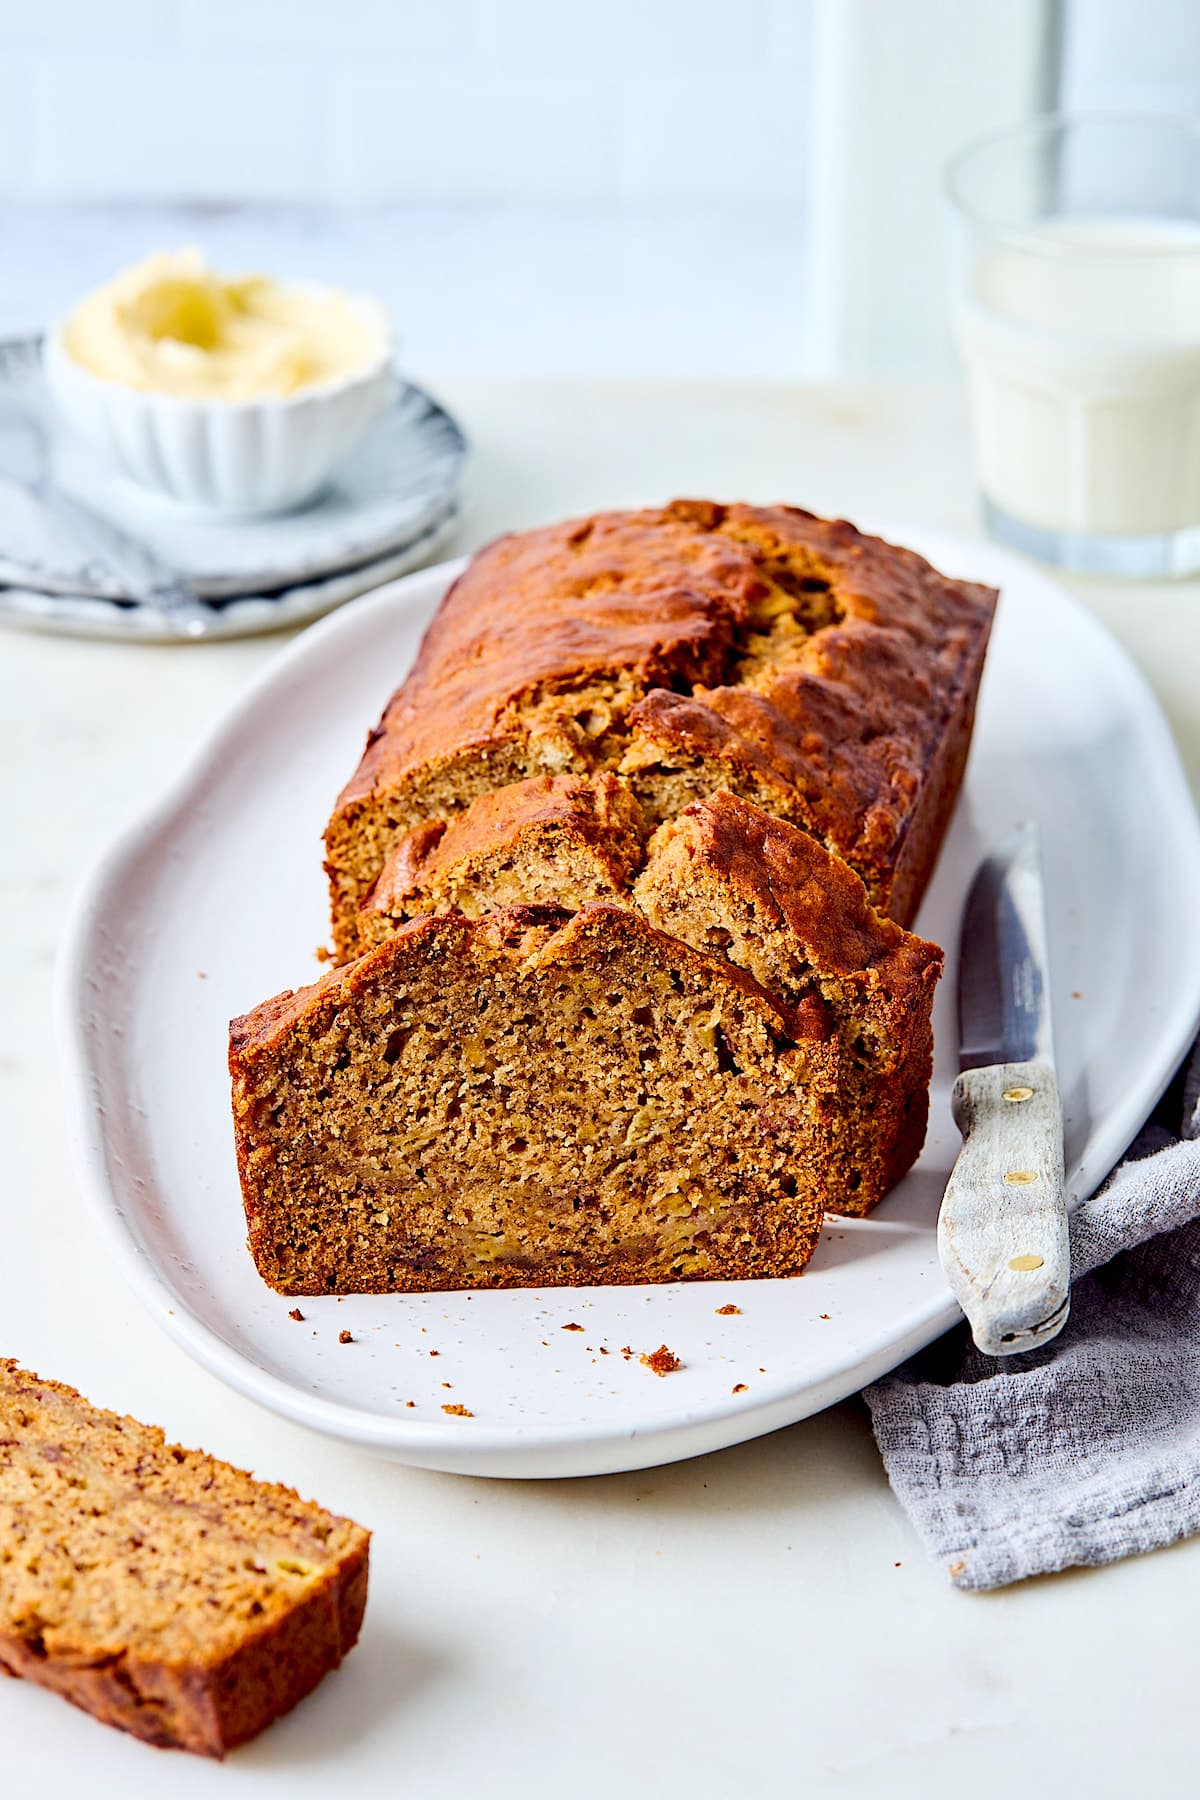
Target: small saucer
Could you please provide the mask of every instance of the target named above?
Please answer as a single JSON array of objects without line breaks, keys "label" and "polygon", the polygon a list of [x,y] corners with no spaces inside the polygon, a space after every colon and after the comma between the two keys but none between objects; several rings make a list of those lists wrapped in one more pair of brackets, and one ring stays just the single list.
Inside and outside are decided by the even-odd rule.
[{"label": "small saucer", "polygon": [[[459,519],[459,501],[452,497],[443,515],[410,544],[354,568],[264,593],[204,601],[208,619],[202,631],[184,628],[168,614],[149,605],[97,594],[57,593],[21,585],[0,586],[0,623],[49,634],[155,643],[206,641],[250,636],[304,625],[363,593],[444,556],[452,546]],[[0,492],[0,516],[5,508]]]},{"label": "small saucer", "polygon": [[[190,510],[128,482],[64,435],[52,445],[52,476],[62,488],[122,527],[180,575],[198,596],[209,600],[254,599],[325,585],[329,577],[356,574],[370,565],[388,565],[382,580],[396,572],[391,560],[404,555],[403,569],[415,566],[408,553],[444,527],[455,509],[468,444],[458,423],[426,392],[401,380],[393,404],[365,444],[350,458],[324,493],[304,509],[272,516],[230,520]],[[12,598],[19,589],[39,595],[124,601],[116,585],[98,585],[86,551],[75,547],[56,519],[26,490],[0,473],[0,585],[0,613],[13,611]],[[0,343],[0,399],[8,387],[27,398],[32,338]],[[360,581],[339,597],[364,590]]]}]

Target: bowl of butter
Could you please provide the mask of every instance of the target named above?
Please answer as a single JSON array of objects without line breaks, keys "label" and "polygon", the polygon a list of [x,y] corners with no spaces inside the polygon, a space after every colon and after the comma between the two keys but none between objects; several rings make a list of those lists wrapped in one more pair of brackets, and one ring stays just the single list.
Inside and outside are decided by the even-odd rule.
[{"label": "bowl of butter", "polygon": [[371,430],[391,402],[395,387],[391,335],[384,310],[373,301],[332,288],[256,275],[224,276],[210,269],[198,249],[155,253],[86,296],[45,340],[44,365],[52,398],[67,428],[128,478],[179,503],[232,517],[293,509],[312,499]]}]

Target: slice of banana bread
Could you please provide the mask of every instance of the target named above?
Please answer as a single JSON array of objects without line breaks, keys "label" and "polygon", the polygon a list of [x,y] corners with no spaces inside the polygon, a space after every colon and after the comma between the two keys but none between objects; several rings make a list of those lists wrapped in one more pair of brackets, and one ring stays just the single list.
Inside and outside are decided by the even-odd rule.
[{"label": "slice of banana bread", "polygon": [[810,836],[726,792],[695,802],[653,834],[644,867],[633,884],[633,901],[657,928],[744,968],[787,1009],[816,1001],[826,1007],[839,1045],[840,1107],[847,1121],[871,1116],[874,1155],[869,1163],[853,1153],[830,1167],[827,1208],[859,1216],[869,1211],[915,1160],[925,1137],[933,1051],[930,1008],[943,961],[942,951],[875,912],[857,875]]},{"label": "slice of banana bread", "polygon": [[823,1209],[865,1213],[913,1161],[924,1135],[931,1054],[930,1011],[942,953],[872,911],[859,878],[805,834],[726,794],[698,805],[656,835],[630,903],[587,902],[575,914],[536,905],[414,920],[315,986],[267,1003],[230,1028],[235,1124],[251,1251],[265,1280],[287,1293],[644,1281],[797,1274],[813,1250]]},{"label": "slice of banana bread", "polygon": [[238,1152],[251,1250],[262,1277],[286,1294],[663,1281],[682,1278],[795,1275],[813,1250],[828,1196],[830,1125],[869,1162],[874,1158],[872,1118],[845,1120],[838,1110],[838,1043],[820,1002],[784,1010],[745,973],[657,932],[637,913],[609,902],[592,902],[571,917],[547,908],[508,908],[471,922],[459,916],[417,918],[357,961],[307,989],[278,997],[232,1025],[230,1061]]},{"label": "slice of banana bread", "polygon": [[206,1455],[166,1443],[162,1431],[92,1406],[72,1388],[42,1378],[0,1358],[0,1672],[28,1678],[115,1726],[156,1745],[219,1757],[288,1711],[340,1662],[357,1640],[366,1598],[369,1534],[358,1526]]},{"label": "slice of banana bread", "polygon": [[[658,930],[745,970],[787,1015],[803,1005],[826,1010],[838,1050],[839,1090],[846,1119],[872,1117],[872,1156],[862,1158],[860,1131],[835,1132],[832,1112],[825,1205],[857,1216],[869,1211],[912,1164],[924,1138],[932,1064],[931,997],[944,960],[937,947],[914,936],[872,909],[861,880],[814,838],[728,792],[707,796],[658,829],[644,851],[628,833],[626,820],[579,819],[573,801],[578,777],[520,783],[477,802],[447,829],[433,828],[440,860],[425,886],[420,862],[404,876],[409,914],[447,895],[459,896],[459,909],[475,919],[510,902],[543,899],[558,887],[566,910],[585,904],[589,878],[598,893],[611,892],[599,869]],[[379,941],[403,923],[400,896],[374,918]]]},{"label": "slice of banana bread", "polygon": [[417,827],[400,841],[362,905],[359,939],[376,943],[412,916],[457,911],[470,919],[512,904],[551,904],[573,912],[592,899],[611,898],[627,893],[648,829],[636,799],[611,773],[590,777],[535,777],[483,795],[448,823],[434,820]]},{"label": "slice of banana bread", "polygon": [[416,827],[455,816],[480,795],[538,775],[618,773],[658,823],[708,791],[730,788],[810,832],[857,869],[877,906],[905,923],[913,917],[949,818],[964,765],[995,598],[993,590],[945,578],[916,554],[795,508],[678,501],[662,508],[599,515],[500,539],[480,552],[445,597],[408,678],[390,702],[329,822],[326,838],[336,952],[343,961],[363,947],[361,903],[397,842]]}]

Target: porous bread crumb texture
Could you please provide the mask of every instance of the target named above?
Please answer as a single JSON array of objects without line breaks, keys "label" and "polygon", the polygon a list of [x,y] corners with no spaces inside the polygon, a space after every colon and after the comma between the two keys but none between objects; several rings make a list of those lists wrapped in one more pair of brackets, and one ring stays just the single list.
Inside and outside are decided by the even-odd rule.
[{"label": "porous bread crumb texture", "polygon": [[286,1293],[796,1274],[812,1252],[823,1208],[864,1214],[909,1166],[924,1140],[932,1050],[929,1013],[942,956],[875,908],[911,917],[948,822],[965,759],[995,594],[943,578],[919,557],[800,511],[679,502],[652,512],[606,515],[501,540],[480,554],[448,595],[331,819],[326,841],[340,970],[233,1023],[231,1050],[239,1156],[252,1252],[265,1278]]},{"label": "porous bread crumb texture", "polygon": [[875,912],[854,872],[801,832],[731,795],[717,793],[659,828],[633,889],[633,901],[659,930],[743,968],[784,1007],[795,1031],[834,1040],[839,1104],[846,1135],[861,1146],[856,1157],[831,1162],[825,1204],[828,1210],[859,1216],[869,1211],[913,1162],[925,1137],[933,1048],[931,1018],[934,987],[943,967],[940,950]]},{"label": "porous bread crumb texture", "polygon": [[914,915],[961,778],[995,597],[991,589],[946,579],[916,554],[799,510],[680,501],[655,510],[606,514],[501,539],[477,555],[439,608],[409,679],[391,700],[329,822],[326,844],[338,955],[344,960],[362,949],[372,930],[362,907],[392,853],[409,832],[452,819],[481,797],[535,776],[617,774],[638,800],[650,828],[718,788],[737,793],[816,836],[860,873],[875,904],[904,924]]},{"label": "porous bread crumb texture", "polygon": [[648,823],[631,791],[610,772],[592,778],[540,776],[481,796],[451,821],[428,821],[400,839],[359,911],[361,943],[378,943],[406,919],[426,913],[459,913],[471,919],[513,904],[547,904],[573,912],[592,899],[614,898],[628,892],[632,876],[641,863]]},{"label": "porous bread crumb texture", "polygon": [[541,909],[505,909],[473,923],[454,916],[415,920],[344,971],[235,1023],[231,1051],[235,1115],[252,1254],[263,1277],[282,1292],[305,1293],[674,1280],[715,1274],[789,1274],[802,1269],[818,1236],[830,1157],[838,1154],[836,1046],[792,1039],[789,1018],[740,971],[661,936],[631,911],[599,901],[570,916]]},{"label": "porous bread crumb texture", "polygon": [[342,1660],[357,1640],[366,1598],[369,1534],[354,1524],[197,1451],[168,1444],[160,1430],[92,1406],[75,1391],[0,1359],[0,1671],[34,1680],[98,1717],[150,1743],[219,1757],[291,1708]]}]

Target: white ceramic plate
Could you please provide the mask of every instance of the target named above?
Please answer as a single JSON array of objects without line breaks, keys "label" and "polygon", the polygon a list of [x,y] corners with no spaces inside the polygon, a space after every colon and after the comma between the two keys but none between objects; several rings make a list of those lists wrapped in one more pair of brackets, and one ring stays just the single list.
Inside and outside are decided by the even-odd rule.
[{"label": "white ceramic plate", "polygon": [[[946,1329],[957,1315],[935,1258],[935,1214],[957,1142],[946,1104],[955,1066],[954,967],[941,985],[936,1016],[937,1066],[929,1141],[916,1168],[868,1222],[831,1221],[809,1270],[796,1281],[301,1300],[302,1323],[260,1281],[245,1250],[225,1077],[226,1021],[264,997],[317,975],[313,952],[327,932],[319,837],[331,803],[457,565],[424,571],[357,602],[290,645],[221,725],[182,784],[106,857],[82,896],[60,970],[59,1009],[80,1170],[102,1233],[152,1314],[202,1363],[237,1389],[290,1418],[421,1466],[499,1476],[584,1474],[648,1466],[727,1445],[790,1423],[858,1389]],[[953,947],[964,892],[981,853],[1030,816],[1041,823],[1050,900],[1050,946],[1070,1188],[1076,1198],[1093,1190],[1163,1089],[1200,1016],[1200,945],[1192,915],[1200,881],[1200,833],[1171,738],[1145,683],[1106,633],[1058,587],[1017,559],[992,548],[897,532],[949,571],[1004,587],[964,795],[919,923],[923,932]],[[684,1368],[658,1379],[637,1357],[666,1342]]]},{"label": "white ceramic plate", "polygon": [[[444,512],[412,543],[358,567],[264,594],[248,594],[211,604],[201,637],[193,640],[181,619],[148,604],[45,591],[16,584],[0,587],[0,621],[23,630],[95,639],[155,643],[209,642],[285,630],[309,623],[348,601],[425,565],[452,548],[460,520],[459,502],[453,497]],[[0,483],[0,513],[6,498]]]}]

